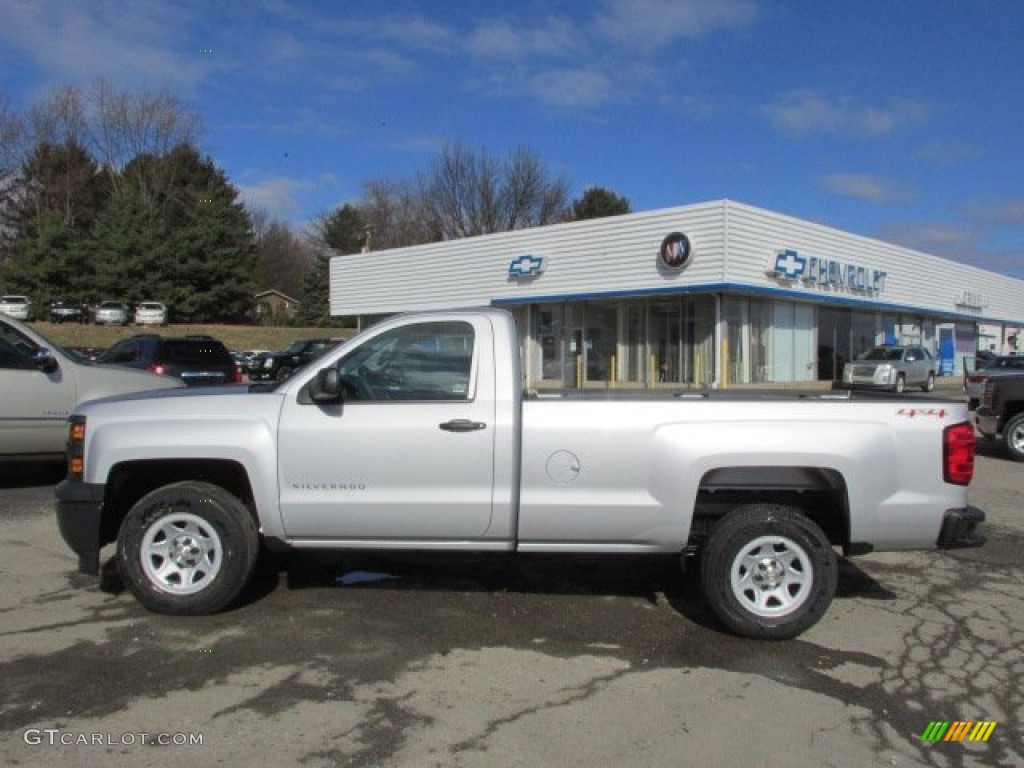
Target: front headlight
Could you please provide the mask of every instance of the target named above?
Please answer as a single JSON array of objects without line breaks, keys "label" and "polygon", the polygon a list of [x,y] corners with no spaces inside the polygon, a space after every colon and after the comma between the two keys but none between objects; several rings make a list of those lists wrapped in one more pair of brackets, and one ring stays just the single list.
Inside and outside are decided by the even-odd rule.
[{"label": "front headlight", "polygon": [[264,361],[263,366],[264,368],[269,369],[273,367],[273,358],[268,358]]}]

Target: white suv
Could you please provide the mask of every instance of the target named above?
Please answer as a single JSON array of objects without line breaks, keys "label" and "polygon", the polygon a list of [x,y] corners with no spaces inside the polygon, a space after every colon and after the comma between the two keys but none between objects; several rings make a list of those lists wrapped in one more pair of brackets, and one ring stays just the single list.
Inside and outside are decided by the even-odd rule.
[{"label": "white suv", "polygon": [[16,319],[27,321],[31,319],[32,309],[32,302],[27,296],[21,295],[4,295],[0,297],[0,312]]}]

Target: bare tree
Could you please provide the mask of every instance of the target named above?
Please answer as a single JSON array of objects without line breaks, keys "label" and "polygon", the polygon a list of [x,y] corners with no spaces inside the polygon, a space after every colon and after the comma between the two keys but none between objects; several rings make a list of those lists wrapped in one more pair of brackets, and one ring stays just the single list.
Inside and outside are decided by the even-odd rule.
[{"label": "bare tree", "polygon": [[378,179],[364,182],[362,199],[357,206],[367,230],[366,250],[378,250],[438,241],[442,239],[437,221],[426,205],[418,187],[410,182],[400,182]]},{"label": "bare tree", "polygon": [[453,239],[547,224],[560,220],[568,203],[569,185],[563,178],[553,178],[542,160],[526,148],[519,148],[503,161],[484,149],[474,152],[462,143],[446,145],[432,168],[420,179],[421,192],[426,206],[440,226],[443,239]]},{"label": "bare tree", "polygon": [[266,210],[249,211],[254,234],[256,256],[258,265],[258,288],[275,288],[292,297],[300,297],[304,278],[313,265],[314,257],[313,250],[306,240],[295,235],[287,224],[272,219]]},{"label": "bare tree", "polygon": [[100,79],[92,90],[91,99],[94,110],[90,124],[91,148],[103,166],[112,172],[121,169],[130,160],[141,155],[164,156],[180,145],[195,145],[199,132],[199,116],[185,107],[168,91],[119,92],[107,81]]}]

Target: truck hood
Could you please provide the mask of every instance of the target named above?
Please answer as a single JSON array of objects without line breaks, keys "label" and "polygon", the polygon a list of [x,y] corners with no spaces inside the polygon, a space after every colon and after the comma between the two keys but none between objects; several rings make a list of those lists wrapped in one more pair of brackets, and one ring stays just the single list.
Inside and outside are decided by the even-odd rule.
[{"label": "truck hood", "polygon": [[[158,379],[177,383],[165,386],[174,387],[139,391],[138,390],[90,400],[80,404],[76,411],[81,410],[83,406],[106,405],[119,403],[161,401],[184,399],[199,401],[204,398],[235,396],[247,396],[250,392],[247,384],[233,384],[218,386],[187,388],[178,380],[170,377],[147,373],[146,375]],[[176,405],[174,410],[181,410]],[[157,404],[153,407],[163,407]]]}]

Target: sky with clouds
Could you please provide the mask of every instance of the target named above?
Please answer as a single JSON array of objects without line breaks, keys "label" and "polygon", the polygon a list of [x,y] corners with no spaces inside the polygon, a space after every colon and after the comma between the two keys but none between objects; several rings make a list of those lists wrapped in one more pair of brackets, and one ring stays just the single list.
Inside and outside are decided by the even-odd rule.
[{"label": "sky with clouds", "polygon": [[362,182],[373,178],[406,179],[427,168],[445,143],[457,141],[501,155],[525,145],[570,182],[575,197],[594,184],[628,197],[636,211],[728,198],[1024,278],[1024,2],[1009,0],[563,0],[559,2],[460,0],[256,0],[217,2],[206,0],[0,0],[0,95],[18,112],[66,85],[90,86],[103,77],[121,89],[168,90],[202,119],[201,148],[223,168],[249,205],[297,227],[360,195]]}]

